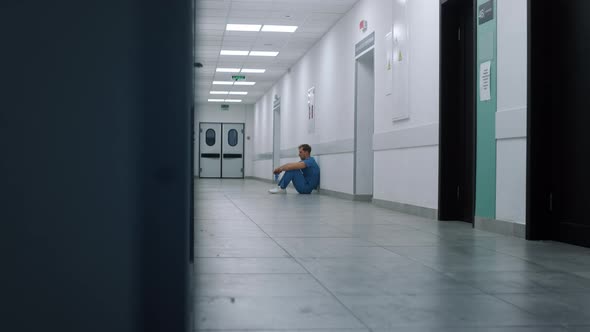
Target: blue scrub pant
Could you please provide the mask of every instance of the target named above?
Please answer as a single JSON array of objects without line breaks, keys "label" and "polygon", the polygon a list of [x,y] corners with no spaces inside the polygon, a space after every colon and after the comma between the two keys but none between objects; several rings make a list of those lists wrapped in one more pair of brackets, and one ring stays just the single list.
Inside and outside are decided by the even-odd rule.
[{"label": "blue scrub pant", "polygon": [[308,184],[304,177],[302,171],[298,170],[285,171],[282,178],[279,183],[279,185],[283,190],[287,187],[290,182],[293,182],[293,184],[298,193],[303,194],[310,194],[314,188],[312,188],[310,184]]}]

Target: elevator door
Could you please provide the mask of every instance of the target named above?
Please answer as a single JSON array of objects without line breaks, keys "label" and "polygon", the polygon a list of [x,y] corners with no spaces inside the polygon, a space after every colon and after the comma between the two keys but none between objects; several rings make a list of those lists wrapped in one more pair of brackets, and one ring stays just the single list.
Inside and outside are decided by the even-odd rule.
[{"label": "elevator door", "polygon": [[586,16],[590,7],[590,2],[579,0],[575,1],[566,1],[557,8],[560,51],[554,51],[556,56],[562,55],[566,56],[553,71],[553,80],[560,83],[552,86],[553,93],[551,122],[553,133],[552,156],[553,161],[551,207],[554,225],[554,238],[559,241],[586,246],[590,246],[590,221],[588,217],[588,207],[590,203],[590,163],[587,156],[590,149],[590,138],[588,128],[590,103],[587,90],[590,85],[590,66],[587,62],[590,57],[590,44],[587,38],[590,28],[590,23]]},{"label": "elevator door", "polygon": [[474,218],[475,166],[475,90],[474,67],[475,57],[473,0],[449,0],[441,4],[440,87],[440,106],[439,211],[439,220],[458,220],[472,223]]},{"label": "elevator door", "polygon": [[244,178],[244,124],[234,124],[224,123],[222,126],[223,137],[222,135],[222,162],[221,160],[222,174],[223,178]]},{"label": "elevator door", "polygon": [[200,123],[200,151],[199,174],[200,178],[220,178],[221,174],[222,133],[221,130],[222,125],[218,123]]}]

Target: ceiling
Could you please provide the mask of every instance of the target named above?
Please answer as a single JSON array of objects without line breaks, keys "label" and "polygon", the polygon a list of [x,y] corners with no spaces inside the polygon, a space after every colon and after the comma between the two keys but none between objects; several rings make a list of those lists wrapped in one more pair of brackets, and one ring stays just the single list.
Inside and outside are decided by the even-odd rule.
[{"label": "ceiling", "polygon": [[[196,68],[196,102],[205,104],[209,98],[226,98],[241,99],[243,104],[253,104],[266,92],[347,12],[351,9],[358,0],[196,0],[196,40],[195,61],[203,64],[203,68]],[[299,27],[295,33],[267,32],[250,32],[226,31],[226,24],[295,25]],[[235,56],[219,55],[221,50],[278,51],[279,55],[274,57]],[[212,85],[213,81],[231,81],[231,75],[246,75],[246,81],[255,81],[255,86],[236,86]],[[243,68],[266,69],[266,73],[256,74],[216,73],[218,68]],[[241,96],[228,96],[210,95],[210,91],[246,91],[249,95]]]}]

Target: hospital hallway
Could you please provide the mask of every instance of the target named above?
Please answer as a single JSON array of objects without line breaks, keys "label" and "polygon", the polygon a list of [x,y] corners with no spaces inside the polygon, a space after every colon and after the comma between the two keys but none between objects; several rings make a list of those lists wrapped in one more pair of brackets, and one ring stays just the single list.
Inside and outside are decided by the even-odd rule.
[{"label": "hospital hallway", "polygon": [[589,331],[590,327],[590,255],[588,249],[556,242],[535,242],[474,229],[468,223],[435,221],[380,208],[370,203],[345,200],[321,194],[299,195],[291,187],[286,195],[271,195],[266,192],[272,184],[250,179],[196,179],[195,252],[195,321],[197,331],[524,331]]}]

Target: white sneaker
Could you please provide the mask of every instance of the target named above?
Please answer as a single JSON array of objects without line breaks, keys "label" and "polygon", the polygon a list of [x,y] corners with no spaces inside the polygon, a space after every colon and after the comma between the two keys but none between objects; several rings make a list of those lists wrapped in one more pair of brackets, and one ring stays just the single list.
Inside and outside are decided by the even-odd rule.
[{"label": "white sneaker", "polygon": [[269,189],[268,192],[272,194],[287,194],[286,189],[283,189],[279,187],[274,187],[276,188]]}]

